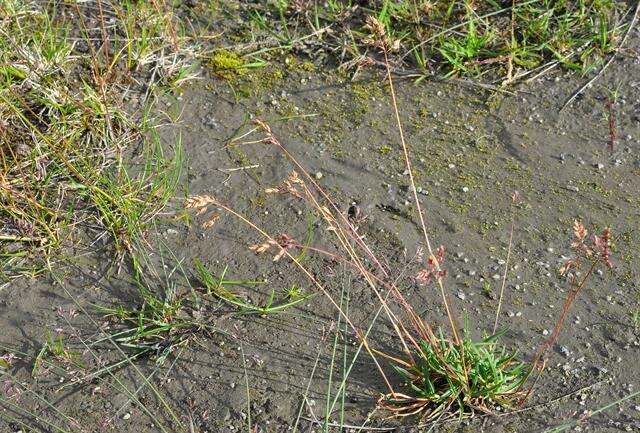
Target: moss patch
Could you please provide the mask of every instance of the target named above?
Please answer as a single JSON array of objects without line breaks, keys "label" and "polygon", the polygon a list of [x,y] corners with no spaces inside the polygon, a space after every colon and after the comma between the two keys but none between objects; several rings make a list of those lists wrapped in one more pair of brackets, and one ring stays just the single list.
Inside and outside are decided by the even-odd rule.
[{"label": "moss patch", "polygon": [[221,50],[214,53],[207,63],[207,64],[214,74],[221,78],[228,79],[233,79],[240,75],[246,74],[246,64],[243,58],[238,53],[227,50]]}]

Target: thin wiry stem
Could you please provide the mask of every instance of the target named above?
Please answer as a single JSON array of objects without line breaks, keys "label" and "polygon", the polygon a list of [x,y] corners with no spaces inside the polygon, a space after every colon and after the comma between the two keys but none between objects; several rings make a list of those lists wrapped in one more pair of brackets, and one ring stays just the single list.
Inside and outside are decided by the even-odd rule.
[{"label": "thin wiry stem", "polygon": [[[387,77],[396,121],[400,140],[403,150],[404,158],[408,173],[412,192],[424,238],[430,256],[434,258],[434,255],[420,203],[418,197],[410,159],[402,125],[400,118],[395,91],[391,75],[391,71],[388,58],[388,53],[386,47],[382,49],[387,69]],[[440,265],[438,260],[432,260],[435,264],[437,273],[437,283],[440,289],[442,299],[454,338],[455,343],[460,345],[460,340],[455,319],[451,310],[440,274]]]},{"label": "thin wiry stem", "polygon": [[[329,301],[354,331],[362,343],[374,362],[391,394],[396,395],[390,383],[385,374],[368,343],[363,337],[358,329],[335,301],[324,287],[300,262],[295,256],[285,249],[284,253],[305,275],[320,291]],[[233,209],[217,201],[216,205],[230,214],[236,217],[262,235],[267,240],[277,243],[275,239],[266,232],[244,216]]]},{"label": "thin wiry stem", "polygon": [[[502,277],[502,281],[498,303],[492,334],[496,333],[503,300],[505,285],[506,287],[506,280],[509,267],[512,250],[512,246],[515,223],[515,203],[512,203],[512,210],[510,231],[509,238],[507,254],[504,272]],[[514,199],[515,201],[515,194]]]},{"label": "thin wiry stem", "polygon": [[[390,277],[387,271],[358,233],[356,229],[343,214],[327,194],[300,163],[286,149],[263,121],[257,121],[268,135],[266,141],[279,147],[313,185],[314,187],[336,212],[339,219],[332,214],[330,223],[342,247],[349,255],[352,264],[360,273],[377,296],[385,310],[395,331],[401,340],[405,352],[411,357],[411,353],[404,339],[409,339],[414,347],[420,352],[420,347],[406,329],[403,324],[390,309],[374,283],[375,278],[366,268],[350,241],[351,239],[363,250],[385,277]],[[396,298],[410,315],[415,328],[426,341],[434,341],[435,337],[430,327],[422,322],[394,284],[390,286]],[[320,212],[326,220],[328,212],[305,185],[305,195],[312,206]]]},{"label": "thin wiry stem", "polygon": [[[544,356],[549,349],[554,345],[560,332],[573,302],[578,294],[584,287],[587,281],[595,269],[598,262],[597,260],[593,260],[589,269],[583,278],[580,283],[570,288],[569,292],[566,299],[560,316],[551,334],[538,350],[531,365],[530,373],[537,367],[541,360],[542,360],[543,367],[545,363]],[[541,368],[534,382],[521,399],[520,402],[520,406],[522,407],[533,391],[542,372],[543,368]]]}]

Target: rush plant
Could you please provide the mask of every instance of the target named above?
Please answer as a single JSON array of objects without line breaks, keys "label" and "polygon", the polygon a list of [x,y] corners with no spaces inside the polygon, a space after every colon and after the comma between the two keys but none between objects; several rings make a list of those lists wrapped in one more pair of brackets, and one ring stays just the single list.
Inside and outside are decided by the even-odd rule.
[{"label": "rush plant", "polygon": [[392,393],[382,396],[379,401],[380,405],[395,414],[402,416],[420,414],[427,418],[433,418],[448,412],[456,412],[461,415],[477,411],[489,414],[496,407],[510,406],[516,398],[524,395],[521,389],[527,378],[529,370],[527,364],[518,360],[515,352],[510,352],[496,344],[501,334],[494,335],[477,342],[466,336],[457,344],[440,334],[435,342],[420,340],[409,360],[393,359],[393,368],[403,380],[407,393]]},{"label": "rush plant", "polygon": [[[338,312],[338,319],[355,334],[379,371],[386,388],[378,400],[379,406],[394,416],[419,416],[426,420],[450,416],[466,417],[479,413],[490,413],[499,408],[509,408],[527,400],[534,387],[526,385],[534,372],[541,372],[545,367],[544,356],[548,347],[554,344],[570,307],[594,270],[597,263],[611,264],[611,234],[607,229],[602,235],[589,238],[583,226],[577,222],[574,229],[576,238],[572,246],[578,255],[563,268],[564,275],[575,275],[570,280],[572,287],[552,337],[541,348],[534,362],[529,364],[518,359],[516,352],[501,345],[499,340],[505,331],[496,332],[498,320],[494,322],[494,330],[479,341],[471,337],[459,323],[456,311],[448,298],[444,282],[446,275],[444,246],[435,247],[430,237],[415,185],[410,157],[399,113],[389,62],[389,53],[399,48],[399,43],[389,37],[385,25],[375,18],[369,18],[367,43],[382,53],[387,70],[388,85],[400,143],[422,238],[413,264],[418,262],[420,269],[414,276],[414,282],[423,284],[428,291],[434,284],[446,316],[447,328],[432,327],[434,320],[417,312],[400,283],[406,269],[397,274],[369,246],[359,228],[357,219],[344,212],[321,186],[317,177],[310,173],[280,141],[267,123],[259,119],[253,119],[253,128],[241,137],[247,137],[254,133],[262,134],[260,139],[253,138],[242,144],[259,143],[279,149],[294,166],[294,170],[280,184],[266,189],[265,193],[301,201],[311,210],[332,238],[334,249],[314,247],[298,241],[287,233],[268,233],[248,217],[214,197],[207,195],[190,197],[184,206],[204,214],[211,207],[235,217],[256,231],[264,239],[251,248],[255,253],[271,253],[274,262],[292,262]],[[394,332],[396,349],[378,350],[370,340],[368,331],[364,332],[352,321],[347,312],[326,287],[323,275],[311,272],[300,259],[300,250],[326,257],[353,271],[373,295]],[[383,368],[383,359],[389,362],[401,381],[400,385],[392,385]],[[577,273],[568,274],[586,260],[591,262],[591,269],[579,279]],[[220,285],[215,278],[202,273],[201,277],[212,292],[218,291]],[[502,303],[508,262],[507,258],[498,309]],[[219,296],[229,296],[224,292],[218,292]],[[510,255],[512,235],[508,247]]]}]

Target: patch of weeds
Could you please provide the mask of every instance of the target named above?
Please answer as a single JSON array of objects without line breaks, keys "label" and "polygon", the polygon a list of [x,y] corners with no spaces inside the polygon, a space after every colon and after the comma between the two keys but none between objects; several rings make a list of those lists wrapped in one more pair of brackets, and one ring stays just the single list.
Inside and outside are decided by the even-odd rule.
[{"label": "patch of weeds", "polygon": [[[57,255],[67,245],[86,245],[100,238],[112,238],[119,259],[141,244],[145,226],[165,205],[175,190],[182,163],[180,142],[176,145],[172,156],[165,156],[154,124],[153,101],[160,86],[176,86],[193,77],[191,72],[193,47],[187,44],[171,11],[147,2],[105,4],[114,15],[113,24],[99,32],[86,29],[92,19],[100,27],[101,19],[93,8],[69,11],[70,5],[45,5],[34,1],[18,2],[9,1],[0,5],[0,118],[0,279],[42,273],[44,260]],[[142,112],[128,112],[124,105],[125,94],[134,95],[144,108]],[[146,82],[146,91],[140,91],[139,80]],[[94,40],[102,40],[101,49],[94,48]]]},{"label": "patch of weeds", "polygon": [[99,219],[112,236],[117,252],[135,255],[136,249],[143,241],[143,236],[149,222],[160,212],[173,196],[181,179],[184,162],[182,144],[180,140],[175,144],[172,157],[168,158],[165,154],[156,131],[152,130],[149,134],[151,138],[140,155],[143,162],[141,167],[131,163],[129,169],[122,169],[116,173],[103,177],[89,192],[89,198],[94,205]]},{"label": "patch of weeds", "polygon": [[100,312],[117,325],[117,330],[109,334],[109,338],[125,349],[132,350],[136,353],[135,357],[154,355],[158,364],[162,364],[170,354],[174,352],[180,347],[187,344],[191,338],[204,332],[213,333],[218,331],[213,325],[205,320],[197,318],[197,311],[192,310],[188,305],[184,305],[184,299],[178,298],[174,292],[168,292],[164,299],[144,290],[142,306],[135,308],[127,308],[123,306],[112,308],[100,308]]},{"label": "patch of weeds", "polygon": [[446,37],[441,39],[440,53],[451,69],[446,75],[451,76],[458,74],[471,75],[478,75],[480,71],[481,64],[476,60],[487,56],[486,51],[493,36],[490,31],[480,35],[476,28],[475,19],[472,15],[468,15],[466,20],[468,23],[464,36],[459,38],[452,38]]},{"label": "patch of weeds", "polygon": [[212,295],[231,306],[238,308],[243,313],[257,313],[263,315],[279,312],[290,308],[303,302],[310,297],[304,296],[302,291],[299,287],[294,286],[284,291],[284,299],[276,300],[276,290],[272,289],[264,304],[260,305],[256,305],[244,300],[229,290],[228,287],[233,286],[254,285],[265,284],[264,282],[256,281],[246,281],[226,280],[225,278],[227,267],[219,278],[215,278],[203,264],[200,260],[196,260],[195,264],[198,275],[202,283],[205,287],[207,295]]},{"label": "patch of weeds", "polygon": [[486,296],[491,299],[495,298],[491,284],[487,279],[483,283],[482,289],[482,293]]},{"label": "patch of weeds", "polygon": [[[187,345],[195,337],[200,335],[225,334],[214,325],[220,305],[225,304],[237,309],[240,314],[255,313],[263,315],[278,313],[295,306],[309,299],[300,287],[292,286],[282,292],[279,300],[275,290],[271,292],[263,305],[254,305],[231,292],[230,287],[264,284],[260,281],[247,281],[226,279],[227,267],[219,278],[214,277],[199,260],[194,263],[203,289],[191,287],[189,278],[182,274],[188,287],[181,287],[172,276],[183,269],[179,263],[168,271],[163,278],[144,270],[149,270],[152,264],[144,258],[137,265],[138,275],[136,279],[141,297],[139,306],[133,307],[122,305],[114,307],[97,307],[98,311],[107,319],[106,336],[90,343],[93,347],[108,342],[115,344],[122,350],[132,351],[133,355],[102,368],[98,371],[91,373],[92,377],[105,374],[129,363],[135,359],[152,356],[157,364],[163,364],[168,357]],[[59,345],[48,344],[43,350],[66,353],[58,349]],[[157,281],[163,281],[160,285]]]},{"label": "patch of weeds", "polygon": [[[151,74],[153,78],[148,83],[152,89],[161,86],[175,88],[195,77],[196,57],[200,55],[201,48],[197,39],[186,34],[185,25],[170,5],[147,1],[135,1],[128,0],[120,2],[108,2],[105,6],[113,9],[115,16],[115,23],[106,30],[109,51],[104,53],[104,68],[113,69],[113,75],[127,74],[136,80]],[[88,37],[88,30],[85,30],[85,37]],[[106,66],[109,61],[112,66]]]},{"label": "patch of weeds", "polygon": [[355,75],[364,66],[381,62],[367,51],[366,17],[375,15],[388,34],[398,40],[397,50],[390,54],[394,65],[410,65],[424,75],[438,74],[447,76],[460,75],[479,77],[487,75],[514,81],[556,64],[571,70],[587,71],[616,49],[625,23],[627,4],[610,0],[583,0],[579,1],[551,0],[530,0],[514,2],[455,0],[405,1],[371,0],[363,2],[326,2],[318,4],[311,2],[285,0],[271,3],[250,3],[232,2],[237,6],[231,13],[235,16],[250,14],[254,19],[243,22],[244,31],[252,34],[253,40],[272,41],[275,37],[279,49],[307,53],[319,46],[326,53],[340,53],[339,60],[343,68],[354,70]]},{"label": "patch of weeds", "polygon": [[298,301],[302,299],[306,299],[306,297],[304,293],[304,290],[299,287],[295,285],[292,285],[292,286],[288,288],[283,291],[283,294],[285,298],[291,301]]},{"label": "patch of weeds", "polygon": [[173,266],[169,266],[166,259],[164,246],[158,244],[156,248],[160,262],[160,267],[163,271],[162,275],[156,272],[157,263],[151,263],[149,256],[140,256],[140,260],[135,263],[136,267],[135,283],[141,296],[136,306],[120,305],[113,307],[95,307],[107,320],[107,324],[103,329],[103,337],[92,342],[92,346],[100,347],[104,343],[110,343],[117,346],[118,350],[133,352],[133,354],[106,367],[100,369],[100,375],[130,363],[134,359],[142,357],[155,357],[156,364],[162,364],[172,353],[178,358],[177,352],[188,344],[195,336],[224,333],[215,327],[216,306],[193,288],[179,261]]},{"label": "patch of weeds", "polygon": [[51,364],[51,361],[44,361],[49,357],[53,357],[53,359],[59,363],[67,364],[76,368],[82,368],[83,364],[82,360],[81,353],[77,351],[71,350],[65,347],[63,336],[59,335],[56,337],[49,335],[45,343],[36,356],[33,365],[31,374],[34,378],[38,376],[43,363]]}]

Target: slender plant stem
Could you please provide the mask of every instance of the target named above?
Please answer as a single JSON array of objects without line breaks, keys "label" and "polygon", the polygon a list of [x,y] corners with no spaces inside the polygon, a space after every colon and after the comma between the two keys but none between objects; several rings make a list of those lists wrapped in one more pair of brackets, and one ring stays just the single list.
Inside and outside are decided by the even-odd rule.
[{"label": "slender plant stem", "polygon": [[506,284],[507,275],[510,263],[510,259],[512,251],[512,246],[514,230],[515,222],[515,203],[512,202],[512,210],[510,231],[509,238],[507,254],[504,272],[502,277],[502,281],[499,298],[492,334],[496,333],[504,295],[504,291]]},{"label": "slender plant stem", "polygon": [[[395,395],[393,388],[390,383],[367,341],[363,337],[357,328],[336,302],[322,285],[298,260],[298,259],[285,249],[285,254],[323,294],[336,309],[357,335],[372,358],[382,376],[385,383],[391,393]],[[244,216],[233,209],[217,201],[216,205],[230,214],[234,216],[255,230],[268,240],[277,244],[276,240],[266,232],[249,220]]]},{"label": "slender plant stem", "polygon": [[251,422],[251,405],[250,392],[248,376],[247,368],[246,363],[246,358],[243,347],[243,345],[241,342],[240,347],[242,357],[243,365],[245,380],[246,391],[247,405],[247,423],[248,433],[252,433]]},{"label": "slender plant stem", "polygon": [[[426,245],[430,256],[434,257],[433,251],[427,230],[417,192],[410,159],[398,108],[397,101],[390,68],[387,49],[383,48],[385,62],[389,87],[396,121],[399,133],[399,136],[403,151],[405,163],[408,171],[411,189],[419,218]],[[442,299],[454,338],[455,344],[460,344],[460,340],[456,322],[451,311],[442,280],[442,277],[438,276],[437,283],[440,289]],[[440,267],[438,260],[433,260],[439,275]]]},{"label": "slender plant stem", "polygon": [[[569,292],[566,299],[560,316],[555,326],[553,331],[549,337],[538,350],[531,365],[530,373],[536,368],[546,353],[555,343],[559,334],[572,304],[578,294],[584,287],[588,279],[595,269],[598,262],[594,260],[586,274],[579,284],[570,288]],[[543,369],[540,369],[539,373],[531,386],[520,400],[520,406],[522,407],[533,391],[540,376]]]}]

